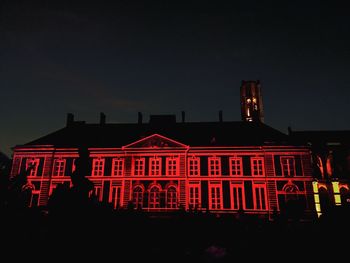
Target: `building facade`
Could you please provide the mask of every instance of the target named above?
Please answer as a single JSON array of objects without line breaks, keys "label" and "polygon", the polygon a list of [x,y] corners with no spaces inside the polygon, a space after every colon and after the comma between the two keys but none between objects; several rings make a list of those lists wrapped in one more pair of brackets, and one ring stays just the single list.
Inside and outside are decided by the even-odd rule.
[{"label": "building facade", "polygon": [[321,131],[293,131],[290,127],[289,131],[289,135],[293,141],[310,146],[311,154],[313,175],[315,180],[313,185],[315,198],[315,205],[318,215],[320,215],[335,207],[346,206],[350,206],[350,131],[345,130]]},{"label": "building facade", "polygon": [[32,142],[14,147],[11,176],[16,176],[30,167],[34,167],[28,173],[28,186],[33,190],[29,206],[45,206],[58,185],[71,186],[71,176],[75,169],[75,162],[79,156],[79,149],[84,146],[88,150],[91,163],[91,169],[86,176],[94,185],[93,194],[102,202],[109,203],[114,209],[131,207],[148,212],[161,212],[182,210],[191,211],[205,211],[214,213],[253,214],[271,219],[276,212],[283,212],[296,207],[301,209],[302,216],[311,217],[315,215],[312,168],[310,150],[308,146],[291,144],[288,136],[260,122],[225,122],[221,119],[217,122],[185,122],[183,117],[181,122],[176,122],[176,116],[152,115],[148,123],[143,123],[140,114],[138,123],[124,124],[108,124],[103,113],[99,124],[90,124],[74,120],[74,115],[68,114],[66,127]]}]

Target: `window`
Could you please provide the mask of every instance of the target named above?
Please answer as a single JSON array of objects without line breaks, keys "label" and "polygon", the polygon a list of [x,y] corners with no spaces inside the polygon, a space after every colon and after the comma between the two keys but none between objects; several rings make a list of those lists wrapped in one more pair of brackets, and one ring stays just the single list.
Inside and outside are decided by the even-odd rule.
[{"label": "window", "polygon": [[177,191],[175,186],[169,186],[167,190],[167,208],[173,209],[177,208]]},{"label": "window", "polygon": [[37,176],[39,164],[40,163],[40,159],[38,158],[29,158],[28,160],[27,158],[26,165],[26,171],[29,171],[28,176]]},{"label": "window", "polygon": [[152,157],[154,158],[150,158],[150,176],[160,176],[161,174],[161,158],[157,157]]},{"label": "window", "polygon": [[237,210],[244,209],[245,207],[244,191],[244,187],[243,184],[239,183],[234,183],[236,184],[231,184],[231,207],[233,210]]},{"label": "window", "polygon": [[103,176],[104,174],[104,166],[105,160],[101,158],[97,158],[99,159],[94,159],[93,161],[92,176]]},{"label": "window", "polygon": [[159,208],[160,206],[160,188],[157,186],[152,186],[149,192],[149,208]]},{"label": "window", "polygon": [[241,176],[243,175],[242,168],[242,158],[235,157],[231,157],[229,160],[230,164],[230,175],[233,176]]},{"label": "window", "polygon": [[64,176],[65,172],[65,170],[66,160],[62,159],[55,159],[54,161],[53,176]]},{"label": "window", "polygon": [[290,181],[284,185],[282,189],[283,192],[284,190],[285,196],[285,201],[287,202],[293,200],[298,200],[298,194],[299,190],[297,186]]},{"label": "window", "polygon": [[209,208],[212,209],[221,209],[222,207],[222,193],[221,184],[217,183],[219,184],[209,184]]},{"label": "window", "polygon": [[114,209],[119,208],[121,204],[121,186],[112,186],[109,193],[109,203],[111,203]]},{"label": "window", "polygon": [[102,201],[102,196],[103,198],[102,191],[102,186],[94,186],[94,194],[96,197],[98,201]]},{"label": "window", "polygon": [[133,202],[136,209],[141,209],[143,206],[143,199],[144,191],[142,187],[140,186],[136,186],[133,191]]},{"label": "window", "polygon": [[178,175],[178,172],[179,158],[175,157],[169,157],[167,158],[166,159],[166,174],[169,176],[174,176]]},{"label": "window", "polygon": [[189,187],[189,205],[190,209],[197,209],[201,207],[200,189],[200,187],[199,183],[197,184],[190,184]]},{"label": "window", "polygon": [[122,176],[123,174],[124,160],[120,158],[113,158],[112,163],[112,176]]},{"label": "window", "polygon": [[145,159],[143,158],[136,158],[138,159],[134,159],[134,175],[137,176],[144,176],[145,170]]},{"label": "window", "polygon": [[264,172],[263,157],[252,157],[251,160],[252,175],[255,176],[264,176]]},{"label": "window", "polygon": [[221,175],[221,167],[220,158],[218,157],[209,157],[208,160],[208,166],[209,175],[212,176],[217,176]]},{"label": "window", "polygon": [[200,174],[200,158],[198,157],[190,157],[188,160],[188,164],[189,176],[199,176]]},{"label": "window", "polygon": [[265,210],[267,209],[266,198],[266,189],[265,184],[253,184],[253,193],[254,205],[254,209],[259,210]]},{"label": "window", "polygon": [[295,162],[294,157],[289,156],[289,157],[286,156],[282,156],[280,160],[281,161],[282,175],[285,176],[292,177],[290,176],[295,176]]}]

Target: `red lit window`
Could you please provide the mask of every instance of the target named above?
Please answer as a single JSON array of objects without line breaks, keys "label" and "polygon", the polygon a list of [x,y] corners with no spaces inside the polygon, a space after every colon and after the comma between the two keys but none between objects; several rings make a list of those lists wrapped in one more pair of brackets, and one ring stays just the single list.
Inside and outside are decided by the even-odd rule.
[{"label": "red lit window", "polygon": [[221,184],[209,184],[209,208],[212,209],[221,209],[222,207],[222,193]]},{"label": "red lit window", "polygon": [[232,157],[228,160],[230,160],[230,175],[233,176],[241,176],[243,175],[242,168],[242,158],[234,157]]},{"label": "red lit window", "polygon": [[175,157],[169,157],[167,158],[166,159],[166,174],[169,176],[174,176],[178,175],[178,172],[179,158]]},{"label": "red lit window", "polygon": [[252,175],[255,176],[264,176],[264,170],[263,157],[252,157],[251,159],[251,163]]},{"label": "red lit window", "polygon": [[93,162],[92,172],[92,176],[103,176],[104,174],[104,166],[105,160],[100,158],[96,159],[94,159]]},{"label": "red lit window", "polygon": [[136,209],[141,209],[143,206],[143,199],[144,191],[142,187],[140,186],[136,186],[133,191],[133,202]]},{"label": "red lit window", "polygon": [[112,176],[122,176],[123,174],[124,160],[120,158],[114,158],[112,161]]},{"label": "red lit window", "polygon": [[259,210],[266,210],[267,208],[267,203],[266,205],[267,200],[266,199],[266,189],[265,184],[253,184],[253,193],[254,205],[254,209]]},{"label": "red lit window", "polygon": [[175,186],[169,186],[167,190],[167,208],[168,208],[172,209],[177,208],[177,191]]},{"label": "red lit window", "polygon": [[212,176],[217,176],[221,175],[221,167],[220,158],[218,157],[209,157],[208,160],[208,167],[209,175]]},{"label": "red lit window", "polygon": [[281,162],[282,172],[283,176],[295,176],[295,164],[294,157],[290,156],[282,156],[280,160]]},{"label": "red lit window", "polygon": [[200,174],[200,158],[198,157],[190,157],[188,160],[188,164],[189,176],[199,176]]},{"label": "red lit window", "polygon": [[239,183],[235,184],[231,184],[231,207],[234,211],[235,210],[245,209],[245,203],[244,192],[244,188],[243,184]]},{"label": "red lit window", "polygon": [[111,203],[114,209],[117,208],[119,208],[121,203],[121,186],[112,186],[109,193],[109,203]]},{"label": "red lit window", "polygon": [[64,176],[65,172],[65,170],[66,160],[62,159],[55,159],[54,162],[53,172],[53,176]]},{"label": "red lit window", "polygon": [[102,186],[94,186],[94,194],[96,197],[98,201],[102,201],[102,195],[103,197],[102,190]]},{"label": "red lit window", "polygon": [[14,158],[12,167],[11,172],[11,176],[15,176],[19,174],[20,169],[21,165],[21,161],[22,159],[17,157],[15,158]]},{"label": "red lit window", "polygon": [[199,209],[201,206],[200,189],[200,185],[198,184],[190,184],[189,187],[189,207],[192,209]]},{"label": "red lit window", "polygon": [[160,188],[157,186],[152,186],[149,192],[149,208],[159,208],[160,206]]},{"label": "red lit window", "polygon": [[134,159],[134,175],[137,176],[144,176],[145,172],[145,159],[143,158],[138,158]]},{"label": "red lit window", "polygon": [[152,157],[154,158],[150,158],[150,174],[148,175],[153,176],[160,176],[161,174],[161,158],[157,157]]},{"label": "red lit window", "polygon": [[35,190],[33,189],[31,194],[29,207],[35,207],[39,205],[39,200],[40,190]]},{"label": "red lit window", "polygon": [[37,176],[39,163],[40,163],[40,159],[38,158],[29,158],[28,160],[27,158],[26,164],[26,168],[27,172],[29,168],[29,172],[28,176]]}]

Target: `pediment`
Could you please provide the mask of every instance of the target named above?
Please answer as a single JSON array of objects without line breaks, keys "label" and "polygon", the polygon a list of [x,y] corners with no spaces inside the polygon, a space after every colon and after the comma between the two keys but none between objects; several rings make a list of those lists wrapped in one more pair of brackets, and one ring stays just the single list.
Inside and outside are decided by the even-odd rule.
[{"label": "pediment", "polygon": [[146,137],[127,145],[122,148],[124,148],[128,149],[147,148],[187,148],[188,146],[174,140],[158,134],[153,134],[153,135]]}]

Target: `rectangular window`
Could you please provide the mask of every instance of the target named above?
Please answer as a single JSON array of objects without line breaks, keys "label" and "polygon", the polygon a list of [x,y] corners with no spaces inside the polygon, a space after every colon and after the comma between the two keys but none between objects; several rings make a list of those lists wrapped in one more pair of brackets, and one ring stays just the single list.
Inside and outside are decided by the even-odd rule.
[{"label": "rectangular window", "polygon": [[33,190],[32,193],[30,200],[29,207],[35,207],[39,205],[39,200],[40,190]]},{"label": "rectangular window", "polygon": [[220,158],[218,157],[209,157],[208,160],[208,167],[209,175],[212,176],[217,176],[221,175],[221,167]]},{"label": "rectangular window", "polygon": [[244,190],[244,188],[243,184],[239,183],[240,184],[231,184],[231,207],[234,211],[235,210],[245,209]]},{"label": "rectangular window", "polygon": [[189,187],[189,205],[190,209],[199,209],[201,206],[201,198],[200,185],[198,184],[190,184]]},{"label": "rectangular window", "polygon": [[109,203],[111,203],[114,209],[119,208],[121,204],[121,186],[113,186],[110,188],[109,197]]},{"label": "rectangular window", "polygon": [[242,158],[236,157],[232,157],[229,159],[230,169],[230,175],[233,176],[241,176],[243,175],[242,164]]},{"label": "rectangular window", "polygon": [[102,195],[103,197],[102,190],[102,186],[94,186],[94,195],[96,196],[97,200],[101,202],[102,200]]},{"label": "rectangular window", "polygon": [[104,174],[104,166],[105,160],[101,158],[97,158],[99,159],[94,159],[93,162],[92,172],[92,176],[103,176]]},{"label": "rectangular window", "polygon": [[252,175],[255,176],[264,176],[264,166],[263,157],[252,157],[251,160],[251,165]]},{"label": "rectangular window", "polygon": [[295,176],[295,162],[294,157],[290,156],[282,156],[280,160],[281,161],[282,173],[283,176],[289,176],[287,177]]},{"label": "rectangular window", "polygon": [[145,158],[137,158],[135,159],[134,160],[134,175],[137,176],[144,176],[145,172]]},{"label": "rectangular window", "polygon": [[200,158],[198,157],[190,157],[188,160],[188,175],[191,176],[199,176],[200,174]]},{"label": "rectangular window", "polygon": [[150,163],[150,170],[149,175],[152,176],[160,176],[161,174],[161,158],[157,157],[152,157],[154,158],[150,158],[149,165]]},{"label": "rectangular window", "polygon": [[112,161],[112,176],[121,176],[123,175],[124,165],[124,159],[118,158],[113,158]]},{"label": "rectangular window", "polygon": [[254,205],[254,209],[259,210],[266,210],[267,208],[266,192],[266,188],[265,184],[253,184],[253,193]]},{"label": "rectangular window", "polygon": [[64,159],[55,159],[54,162],[53,172],[53,176],[64,176],[65,172],[65,170],[66,160]]},{"label": "rectangular window", "polygon": [[40,163],[40,159],[38,158],[28,158],[26,161],[26,169],[28,172],[28,168],[29,170],[28,176],[37,176],[39,164]]},{"label": "rectangular window", "polygon": [[179,168],[178,170],[179,162],[179,158],[175,157],[170,157],[166,158],[166,175],[169,176],[176,176],[180,174],[178,174]]},{"label": "rectangular window", "polygon": [[221,184],[217,183],[219,184],[209,184],[209,208],[212,209],[222,209],[222,189]]}]

